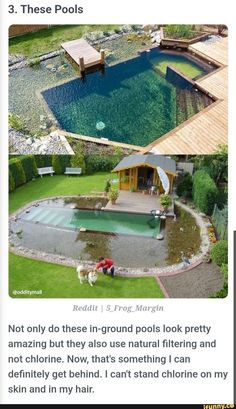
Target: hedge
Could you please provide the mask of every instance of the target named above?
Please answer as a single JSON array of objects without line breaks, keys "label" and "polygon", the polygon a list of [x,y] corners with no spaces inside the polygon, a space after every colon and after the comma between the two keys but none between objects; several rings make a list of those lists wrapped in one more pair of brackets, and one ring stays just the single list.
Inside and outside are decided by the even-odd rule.
[{"label": "hedge", "polygon": [[200,210],[208,215],[211,215],[213,211],[215,203],[217,202],[218,190],[214,181],[205,170],[198,170],[193,176],[193,200],[196,205]]},{"label": "hedge", "polygon": [[46,167],[52,166],[52,155],[34,155],[37,168]]},{"label": "hedge", "polygon": [[210,254],[213,261],[214,262],[219,266],[221,267],[224,264],[228,264],[228,242],[225,240],[219,240],[212,248]]},{"label": "hedge", "polygon": [[12,158],[14,159],[10,159],[9,164],[9,170],[11,173],[14,180],[15,188],[22,185],[26,183],[26,178],[24,170],[22,164],[21,160],[16,158]]},{"label": "hedge", "polygon": [[192,194],[193,182],[191,174],[187,173],[182,177],[177,186],[177,188],[176,192],[179,197],[183,197],[182,196],[190,198],[192,197]]},{"label": "hedge", "polygon": [[54,170],[56,175],[60,175],[64,174],[65,170],[66,167],[70,167],[71,157],[72,156],[66,155],[53,155],[52,158],[50,167],[51,166],[52,166]]},{"label": "hedge", "polygon": [[85,156],[86,172],[86,174],[91,174],[96,172],[111,171],[120,161],[120,157],[116,155],[103,156],[101,155],[91,154],[93,155],[89,155]]},{"label": "hedge", "polygon": [[84,146],[82,142],[78,141],[74,150],[74,155],[71,156],[71,167],[75,167],[81,168],[82,172],[82,174],[86,174],[86,166],[84,152]]},{"label": "hedge", "polygon": [[9,169],[9,192],[10,192],[14,191],[15,187],[15,184],[13,176],[11,171]]},{"label": "hedge", "polygon": [[92,174],[96,172],[111,171],[120,161],[120,155],[112,155],[108,156],[96,155],[96,154],[84,156],[82,152],[78,152],[77,155],[22,155],[11,157],[9,161],[9,191],[11,192],[18,187],[38,176],[37,168],[53,166],[56,174],[64,174],[66,167],[82,167],[86,174]]},{"label": "hedge", "polygon": [[38,173],[36,164],[35,159],[33,155],[27,155],[19,157],[19,161],[20,160],[24,170],[26,179],[26,182],[30,181],[36,177],[37,177]]}]

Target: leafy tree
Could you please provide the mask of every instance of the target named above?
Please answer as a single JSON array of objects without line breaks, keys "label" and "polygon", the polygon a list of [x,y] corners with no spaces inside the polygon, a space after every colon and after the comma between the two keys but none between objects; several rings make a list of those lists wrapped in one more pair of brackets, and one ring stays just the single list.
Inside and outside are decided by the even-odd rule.
[{"label": "leafy tree", "polygon": [[72,156],[71,157],[71,166],[73,167],[77,167],[82,169],[82,173],[85,174],[86,172],[86,167],[85,160],[83,144],[80,140],[79,142],[77,142],[75,150],[74,149],[75,154]]},{"label": "leafy tree", "polygon": [[196,170],[205,170],[214,180],[217,184],[221,181],[228,181],[228,145],[219,145],[218,150],[212,155],[198,155],[194,158],[191,159],[194,160]]}]

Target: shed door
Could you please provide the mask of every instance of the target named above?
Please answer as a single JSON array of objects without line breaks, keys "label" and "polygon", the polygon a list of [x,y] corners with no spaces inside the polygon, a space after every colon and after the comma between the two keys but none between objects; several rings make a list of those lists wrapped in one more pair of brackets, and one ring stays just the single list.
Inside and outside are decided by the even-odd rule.
[{"label": "shed door", "polygon": [[120,173],[120,189],[123,190],[129,190],[130,186],[130,170],[128,169],[124,170],[123,169]]}]

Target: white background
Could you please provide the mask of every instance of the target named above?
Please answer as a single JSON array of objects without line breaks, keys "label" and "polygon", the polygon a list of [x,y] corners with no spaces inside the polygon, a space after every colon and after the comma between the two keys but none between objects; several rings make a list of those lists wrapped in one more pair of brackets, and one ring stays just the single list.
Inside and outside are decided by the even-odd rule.
[{"label": "white background", "polygon": [[[0,185],[1,193],[1,311],[1,391],[0,395],[2,403],[123,403],[175,404],[233,403],[233,254],[233,231],[236,225],[235,207],[236,203],[235,174],[236,163],[235,158],[235,108],[236,104],[235,77],[236,68],[235,59],[235,12],[232,1],[200,0],[193,2],[180,0],[137,2],[101,0],[97,2],[93,0],[88,0],[76,3],[84,8],[84,14],[60,16],[48,15],[25,15],[19,14],[11,15],[7,13],[7,4],[19,5],[20,1],[1,1],[1,119],[0,123],[1,127],[0,139],[1,145],[1,181]],[[86,300],[55,299],[51,300],[37,300],[11,299],[8,295],[8,263],[7,259],[8,247],[8,150],[7,131],[8,89],[7,85],[8,75],[8,26],[12,24],[99,24],[145,24],[166,23],[227,24],[229,28],[229,66],[230,70],[229,87],[229,158],[230,162],[229,171],[230,177],[229,200],[229,296],[225,299],[170,300],[172,299],[140,301],[148,305],[163,304],[165,312],[150,314],[145,313],[135,314],[115,313],[111,315],[104,313],[72,313],[73,303],[84,305]],[[6,346],[8,337],[7,326],[9,322],[16,324],[53,323],[67,323],[78,325],[92,321],[98,325],[106,322],[114,325],[138,322],[159,324],[166,323],[176,323],[211,324],[214,328],[214,335],[218,340],[218,349],[216,354],[202,352],[194,362],[193,369],[203,368],[203,370],[224,370],[230,373],[228,381],[176,381],[166,382],[154,380],[137,383],[127,380],[120,382],[104,382],[96,388],[97,393],[93,396],[80,395],[72,400],[68,397],[58,396],[55,401],[55,396],[31,396],[17,395],[9,397],[6,392],[8,382],[7,375]],[[122,305],[138,304],[138,300],[99,300],[93,303],[105,305],[115,303]],[[51,5],[59,2],[42,0],[38,1],[30,0],[31,5]],[[76,1],[63,0],[63,5],[75,5]]]}]

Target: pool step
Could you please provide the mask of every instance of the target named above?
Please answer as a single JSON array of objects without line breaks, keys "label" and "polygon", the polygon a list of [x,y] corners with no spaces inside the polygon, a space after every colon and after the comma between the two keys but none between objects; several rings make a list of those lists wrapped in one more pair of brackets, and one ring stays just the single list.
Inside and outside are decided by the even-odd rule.
[{"label": "pool step", "polygon": [[42,208],[38,207],[39,208],[32,208],[30,211],[30,213],[26,213],[23,215],[23,219],[27,220],[28,221],[34,221],[37,217],[42,211]]}]

